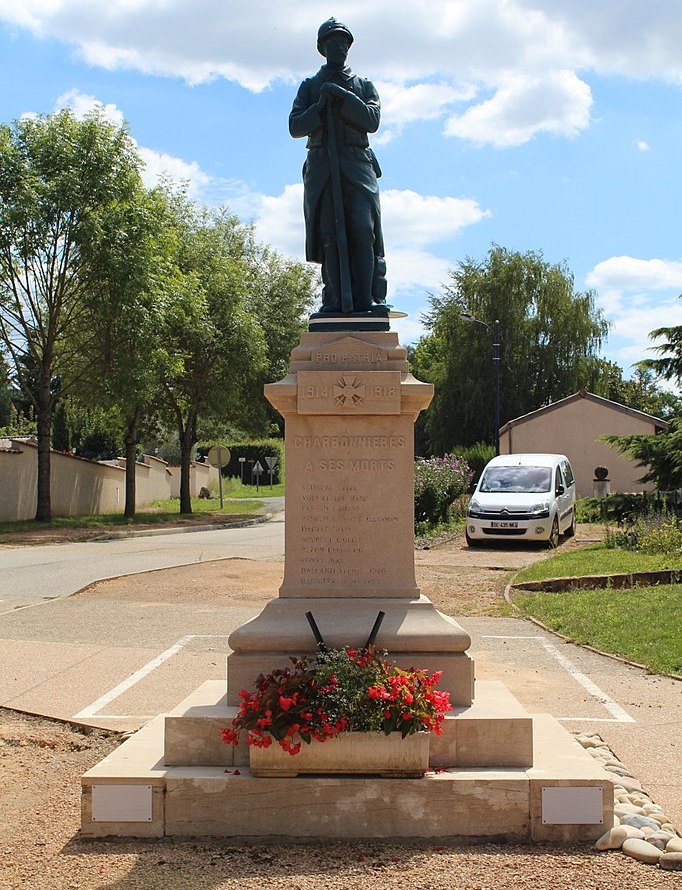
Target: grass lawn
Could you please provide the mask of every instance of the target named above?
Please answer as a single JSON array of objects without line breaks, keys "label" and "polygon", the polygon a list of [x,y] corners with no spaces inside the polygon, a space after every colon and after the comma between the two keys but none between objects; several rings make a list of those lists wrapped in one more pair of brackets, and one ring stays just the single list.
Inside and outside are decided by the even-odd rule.
[{"label": "grass lawn", "polygon": [[644,664],[650,671],[682,674],[682,585],[674,584],[635,589],[575,591],[566,593],[531,594],[515,598],[515,603],[525,614],[535,617],[551,628],[580,644],[585,644]]},{"label": "grass lawn", "polygon": [[[38,523],[33,520],[0,523],[0,535],[19,534],[44,529],[58,530],[63,529],[97,529],[101,527],[158,524],[166,524],[171,525],[175,522],[191,520],[191,515],[179,513],[179,499],[169,499],[156,502],[149,506],[138,511],[133,519],[126,518],[122,513],[114,513],[67,517],[55,516],[50,523]],[[228,516],[239,514],[250,514],[263,505],[261,501],[251,500],[242,502],[226,501],[221,513],[219,499],[204,499],[192,498],[193,514],[213,513]]]},{"label": "grass lawn", "polygon": [[269,483],[269,476],[263,476],[262,481],[257,492],[256,486],[247,485],[243,485],[237,480],[228,481],[224,479],[223,490],[223,497],[233,499],[247,499],[271,497],[283,497],[285,494],[285,483],[281,482],[273,485],[271,490]]},{"label": "grass lawn", "polygon": [[649,554],[619,548],[607,549],[604,544],[596,544],[587,548],[560,552],[547,559],[533,564],[524,569],[515,576],[514,582],[519,583],[523,581],[538,581],[550,578],[577,577],[593,575],[600,575],[681,568],[679,557],[669,556],[662,554]]},{"label": "grass lawn", "polygon": [[[263,506],[262,501],[253,500],[242,502],[228,500],[228,496],[224,494],[224,504],[221,512],[219,496],[207,499],[191,498],[192,513],[220,513],[227,515],[250,513]],[[155,517],[160,515],[167,519],[170,516],[179,516],[179,499],[166,499],[154,502],[143,512],[138,513],[139,521],[156,521]]]}]

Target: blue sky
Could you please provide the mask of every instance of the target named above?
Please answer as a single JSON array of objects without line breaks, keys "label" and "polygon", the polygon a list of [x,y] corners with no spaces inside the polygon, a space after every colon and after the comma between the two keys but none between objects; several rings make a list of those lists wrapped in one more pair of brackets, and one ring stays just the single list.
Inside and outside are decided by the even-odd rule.
[{"label": "blue sky", "polygon": [[286,121],[299,80],[322,64],[314,44],[317,27],[332,13],[347,23],[356,38],[348,61],[357,72],[374,80],[382,99],[382,126],[372,142],[384,172],[381,182],[390,302],[410,315],[395,325],[405,343],[421,334],[420,315],[451,269],[465,256],[482,259],[493,242],[511,249],[542,251],[549,262],[567,261],[579,289],[593,288],[612,329],[602,353],[629,371],[631,363],[646,356],[650,329],[682,322],[682,239],[679,216],[682,205],[682,16],[675,0],[475,0],[337,2],[335,8],[317,2],[137,0],[0,0],[0,120],[8,121],[28,113],[48,113],[67,104],[80,114],[101,102],[114,120],[126,119],[146,165],[146,180],[151,184],[162,170],[189,181],[195,198],[213,204],[226,203],[246,221],[255,221],[260,238],[288,254],[302,259],[303,241],[301,169],[305,142],[289,138]]}]

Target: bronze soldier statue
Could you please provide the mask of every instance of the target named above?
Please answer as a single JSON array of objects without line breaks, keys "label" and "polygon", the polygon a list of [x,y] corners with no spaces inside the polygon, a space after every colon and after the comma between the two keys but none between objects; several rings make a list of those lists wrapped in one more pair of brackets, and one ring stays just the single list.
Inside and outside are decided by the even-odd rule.
[{"label": "bronze soldier statue", "polygon": [[302,81],[289,118],[289,129],[293,137],[307,136],[307,158],[303,170],[307,260],[322,264],[322,313],[369,312],[374,304],[385,305],[386,295],[385,262],[380,210],[378,179],[382,172],[369,145],[368,134],[378,130],[380,118],[380,100],[374,85],[351,71],[345,64],[353,36],[347,26],[331,17],[319,28],[317,48],[327,61],[315,75]]}]

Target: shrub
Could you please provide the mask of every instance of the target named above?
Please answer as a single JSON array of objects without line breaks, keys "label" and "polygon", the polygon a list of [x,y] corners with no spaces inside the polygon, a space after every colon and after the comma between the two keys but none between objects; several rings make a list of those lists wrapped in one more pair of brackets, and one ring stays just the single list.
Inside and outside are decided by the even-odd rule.
[{"label": "shrub", "polygon": [[251,468],[257,460],[263,468],[263,473],[260,480],[262,484],[269,483],[270,477],[265,457],[277,457],[277,464],[273,472],[273,484],[277,484],[284,478],[284,442],[280,439],[264,439],[249,442],[233,443],[203,443],[198,448],[199,454],[207,454],[212,444],[225,444],[230,451],[230,461],[222,470],[223,476],[241,479],[241,465],[239,461],[240,456],[245,458],[243,481],[247,485],[251,483]]},{"label": "shrub", "polygon": [[451,517],[451,509],[456,500],[468,491],[471,481],[472,473],[466,461],[458,456],[451,454],[440,458],[418,458],[415,463],[415,523],[425,523],[433,526],[447,522]]},{"label": "shrub", "polygon": [[482,442],[478,442],[470,446],[464,447],[457,447],[453,449],[453,453],[457,453],[460,457],[466,461],[472,472],[472,479],[469,487],[469,491],[473,491],[486,465],[495,455],[495,447]]},{"label": "shrub", "polygon": [[682,558],[682,521],[674,517],[651,514],[641,517],[627,527],[615,527],[607,526],[605,532],[605,541],[607,548],[614,549],[619,547],[651,554],[662,554],[668,556]]},{"label": "shrub", "polygon": [[676,515],[682,518],[682,498],[679,492],[659,492],[625,493],[616,493],[600,498],[584,498],[577,502],[577,517],[579,522],[601,522],[606,521],[621,524],[631,524],[639,517],[655,513],[663,515]]},{"label": "shrub", "polygon": [[114,436],[103,430],[95,430],[85,436],[76,450],[77,455],[94,461],[105,460],[115,460],[119,455],[121,450],[119,445]]}]

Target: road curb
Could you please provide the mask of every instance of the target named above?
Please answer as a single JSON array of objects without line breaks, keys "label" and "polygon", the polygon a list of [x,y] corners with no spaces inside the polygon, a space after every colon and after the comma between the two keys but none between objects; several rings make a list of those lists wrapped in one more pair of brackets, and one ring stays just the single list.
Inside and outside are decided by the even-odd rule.
[{"label": "road curb", "polygon": [[273,514],[267,513],[252,519],[231,523],[165,527],[157,529],[146,529],[107,533],[96,537],[90,538],[84,543],[101,542],[138,537],[164,535],[198,532],[215,530],[250,527],[271,520]]}]

